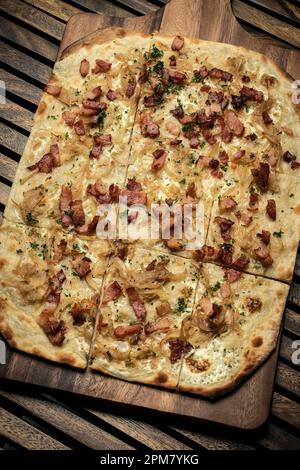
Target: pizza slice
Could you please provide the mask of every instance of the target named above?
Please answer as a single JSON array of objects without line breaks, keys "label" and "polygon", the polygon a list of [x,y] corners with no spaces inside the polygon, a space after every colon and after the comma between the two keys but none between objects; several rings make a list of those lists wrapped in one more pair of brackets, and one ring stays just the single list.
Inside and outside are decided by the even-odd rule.
[{"label": "pizza slice", "polygon": [[0,295],[1,310],[0,315],[0,331],[11,346],[25,352],[33,354],[52,361],[63,362],[75,367],[85,368],[99,302],[99,295],[106,264],[107,247],[99,240],[87,242],[71,234],[66,234],[57,230],[53,232],[39,228],[5,222],[0,229],[1,276]]},{"label": "pizza slice", "polygon": [[191,313],[197,279],[197,273],[193,263],[186,259],[151,251],[138,247],[129,247],[127,258],[121,259],[116,256],[111,261],[106,274],[96,336],[92,351],[92,368],[113,376],[127,380],[173,388],[177,385],[179,375],[180,363],[177,352],[182,319]]},{"label": "pizza slice", "polygon": [[224,268],[208,263],[200,266],[200,276],[196,294],[195,306],[192,314],[183,320],[182,329],[182,364],[178,389],[206,396],[212,397],[230,390],[261,364],[275,347],[278,336],[287,295],[289,288],[286,284],[265,278],[243,273],[230,268]]},{"label": "pizza slice", "polygon": [[286,179],[279,175],[271,180],[267,192],[261,192],[253,183],[245,190],[239,193],[235,191],[222,193],[214,203],[212,210],[208,235],[206,245],[195,255],[198,259],[212,261],[244,270],[248,272],[286,281],[291,281],[295,262],[300,230],[299,221],[300,204],[297,177]]}]

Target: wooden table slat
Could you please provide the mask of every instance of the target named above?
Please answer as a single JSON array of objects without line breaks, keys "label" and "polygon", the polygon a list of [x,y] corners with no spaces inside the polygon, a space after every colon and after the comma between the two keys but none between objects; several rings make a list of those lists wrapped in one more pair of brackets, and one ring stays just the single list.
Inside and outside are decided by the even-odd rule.
[{"label": "wooden table slat", "polygon": [[0,435],[1,435],[10,439],[27,449],[36,450],[67,450],[68,447],[29,424],[2,408],[0,408]]},{"label": "wooden table slat", "polygon": [[27,137],[13,129],[4,124],[0,122],[0,145],[4,146],[9,150],[21,156],[25,147],[27,141]]},{"label": "wooden table slat", "polygon": [[276,384],[280,386],[298,396],[300,396],[300,386],[299,373],[295,370],[287,365],[279,361],[277,370],[276,379]]},{"label": "wooden table slat", "polygon": [[33,122],[34,114],[30,111],[16,103],[6,98],[6,102],[4,105],[0,105],[0,118],[4,119],[10,123],[14,124],[26,131],[30,132]]},{"label": "wooden table slat", "polygon": [[291,310],[287,308],[285,312],[284,327],[287,331],[296,335],[300,336],[300,314],[296,313]]},{"label": "wooden table slat", "polygon": [[295,436],[287,431],[271,423],[268,423],[265,430],[264,435],[257,440],[258,443],[264,447],[270,450],[289,450],[300,449],[300,438]]},{"label": "wooden table slat", "polygon": [[298,6],[289,1],[285,0],[246,0],[250,4],[255,7],[260,7],[264,9],[268,13],[272,15],[277,14],[279,15],[281,19],[286,21],[289,20],[294,20],[296,24],[300,24],[300,5]]},{"label": "wooden table slat", "polygon": [[271,410],[273,415],[283,421],[295,427],[300,429],[300,404],[295,402],[284,396],[274,391],[273,397],[272,406]]},{"label": "wooden table slat", "polygon": [[122,17],[133,16],[134,14],[125,9],[115,5],[105,0],[74,0],[71,2],[79,7],[83,7],[84,11],[86,11],[105,14],[105,15]]},{"label": "wooden table slat", "polygon": [[50,402],[44,399],[38,399],[16,394],[0,391],[0,395],[17,405],[23,408],[39,418],[87,446],[93,449],[104,450],[129,450],[133,448],[117,438],[111,435],[73,413],[58,405]]},{"label": "wooden table slat", "polygon": [[57,45],[21,26],[16,24],[9,20],[5,18],[1,18],[1,26],[0,33],[1,37],[9,39],[9,41],[30,51],[34,51],[35,54],[39,54],[40,56],[49,60],[54,63],[57,55],[58,47]]},{"label": "wooden table slat", "polygon": [[54,18],[39,10],[24,3],[19,0],[1,0],[0,5],[0,9],[7,14],[14,17],[28,25],[58,40],[60,40],[62,37],[64,29],[64,23]]},{"label": "wooden table slat", "polygon": [[74,14],[82,13],[82,10],[71,5],[66,2],[59,0],[22,0],[26,3],[41,10],[46,13],[49,13],[58,19],[64,22],[67,22],[71,16],[76,15]]}]

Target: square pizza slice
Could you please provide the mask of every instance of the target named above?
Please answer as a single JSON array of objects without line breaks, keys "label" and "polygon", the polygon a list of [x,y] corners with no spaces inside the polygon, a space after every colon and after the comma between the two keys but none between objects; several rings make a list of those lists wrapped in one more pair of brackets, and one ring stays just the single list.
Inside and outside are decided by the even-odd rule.
[{"label": "square pizza slice", "polygon": [[105,279],[99,319],[97,327],[97,332],[92,352],[92,369],[127,380],[173,388],[177,385],[180,367],[180,362],[176,351],[176,345],[180,339],[181,323],[184,318],[191,313],[192,309],[197,278],[197,271],[193,263],[186,259],[151,251],[138,247],[131,247],[126,258],[122,260],[117,257],[112,258]]},{"label": "square pizza slice", "polygon": [[200,275],[196,295],[195,305],[192,315],[188,316],[183,320],[181,353],[183,357],[178,389],[212,397],[230,390],[262,363],[276,346],[285,304],[289,288],[286,284],[269,279],[240,272],[230,268],[225,268],[207,263],[200,266]]},{"label": "square pizza slice", "polygon": [[107,247],[100,241],[88,242],[71,234],[66,234],[57,230],[53,232],[39,228],[5,222],[0,228],[0,265],[1,274],[0,297],[1,301],[0,330],[11,346],[28,353],[34,354],[49,360],[66,363],[75,367],[82,368],[86,367],[90,344],[99,302],[102,281],[106,265]]}]

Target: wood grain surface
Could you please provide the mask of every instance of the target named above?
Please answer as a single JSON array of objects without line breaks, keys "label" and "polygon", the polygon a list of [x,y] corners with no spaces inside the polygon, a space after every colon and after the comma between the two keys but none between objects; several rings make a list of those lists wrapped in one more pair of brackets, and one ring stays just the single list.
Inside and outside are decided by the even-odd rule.
[{"label": "wood grain surface", "polygon": [[[296,274],[292,287],[285,318],[283,334],[270,418],[260,431],[245,437],[233,430],[214,428],[169,416],[153,418],[144,408],[140,408],[138,413],[129,405],[124,409],[104,401],[83,400],[76,396],[53,391],[46,396],[41,394],[41,390],[1,380],[0,409],[5,411],[0,416],[0,448],[56,448],[57,443],[65,448],[107,448],[197,449],[300,448],[298,429],[300,421],[299,386],[299,367],[291,362],[291,348],[293,340],[299,338],[300,322],[300,290]],[[153,2],[137,0],[111,2],[92,0],[73,0],[71,8],[68,2],[57,0],[43,0],[11,1],[5,0],[0,2],[3,17],[1,21],[0,34],[10,58],[2,54],[0,79],[5,81],[8,99],[6,105],[0,107],[1,136],[0,149],[0,203],[5,204],[18,162],[31,127],[32,117],[38,103],[45,80],[53,65],[68,15],[86,12],[98,12],[128,18],[119,22],[118,26],[131,22],[135,15],[151,13],[151,28],[158,29],[163,19],[162,13],[155,14],[157,7],[167,2],[157,0]],[[289,56],[288,65],[290,74],[297,76],[297,64],[292,65],[292,57],[299,57],[295,48],[299,34],[295,36],[293,27],[298,28],[300,15],[300,10],[295,1],[257,0],[246,1],[232,0],[232,10],[242,24],[236,23],[231,34],[242,26],[246,38],[253,37],[259,43],[263,40],[265,47],[273,49],[282,65],[287,58],[283,57],[281,47]],[[51,385],[71,385],[72,381],[66,368],[61,372]],[[48,442],[41,437],[32,441],[32,428],[49,437]],[[89,430],[94,435],[90,445],[84,437]],[[52,415],[57,412],[67,423],[56,421]],[[21,57],[24,63],[14,62],[10,57]],[[36,67],[34,76],[28,65],[34,63]],[[47,379],[52,372],[48,370],[42,377]],[[26,356],[24,366],[28,366],[31,359]],[[90,378],[91,387],[96,388],[95,380]],[[250,8],[255,10],[256,14],[249,17]],[[75,384],[80,387],[81,373]],[[284,34],[281,23],[286,24]],[[142,402],[145,397],[139,390]],[[47,363],[42,363],[43,368],[48,368]],[[252,401],[260,399],[252,395]],[[96,430],[106,431],[99,435]],[[17,366],[12,361],[12,370]],[[142,20],[143,28],[148,26]],[[148,393],[154,390],[146,387]],[[21,373],[26,377],[26,369]],[[267,16],[261,16],[262,10]],[[20,434],[16,431],[20,425]]]}]

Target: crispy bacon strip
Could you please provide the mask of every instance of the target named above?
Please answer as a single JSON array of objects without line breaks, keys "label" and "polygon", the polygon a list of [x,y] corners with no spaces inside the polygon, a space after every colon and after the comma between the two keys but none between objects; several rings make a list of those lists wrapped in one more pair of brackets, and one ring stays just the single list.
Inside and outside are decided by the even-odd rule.
[{"label": "crispy bacon strip", "polygon": [[160,132],[159,126],[151,120],[150,114],[146,113],[142,113],[140,117],[140,122],[141,132],[144,137],[146,137],[155,138],[159,136]]},{"label": "crispy bacon strip", "polygon": [[171,307],[169,303],[167,301],[156,306],[156,312],[159,317],[161,317],[169,314],[170,312],[171,314]]},{"label": "crispy bacon strip", "polygon": [[84,124],[82,120],[80,119],[74,123],[74,129],[76,134],[80,136],[82,136],[86,134],[86,129]]},{"label": "crispy bacon strip", "polygon": [[136,87],[136,79],[134,78],[130,78],[132,79],[129,79],[125,93],[125,95],[127,98],[131,98],[134,95]]},{"label": "crispy bacon strip", "polygon": [[113,101],[117,98],[117,94],[116,91],[109,89],[106,95],[106,96],[109,101]]},{"label": "crispy bacon strip", "polygon": [[269,199],[267,202],[267,204],[266,211],[268,215],[271,219],[275,221],[276,219],[276,201],[273,199]]},{"label": "crispy bacon strip", "polygon": [[143,301],[134,287],[129,287],[131,288],[126,289],[127,297],[128,295],[129,302],[132,308],[133,309],[138,320],[144,321],[146,319],[147,313],[145,305]]},{"label": "crispy bacon strip", "polygon": [[94,216],[92,220],[88,223],[83,224],[85,225],[75,227],[75,229],[76,233],[84,235],[92,235],[95,231],[98,223],[99,217],[100,216]]},{"label": "crispy bacon strip", "polygon": [[229,211],[236,207],[237,203],[232,197],[227,196],[222,198],[221,197],[218,201],[218,204],[220,212],[224,212]]},{"label": "crispy bacon strip", "polygon": [[87,100],[94,100],[102,95],[102,91],[101,86],[97,86],[87,92],[85,96]]},{"label": "crispy bacon strip", "polygon": [[83,209],[82,200],[73,200],[71,204],[71,211],[72,223],[76,226],[81,226],[85,224],[85,214]]},{"label": "crispy bacon strip", "polygon": [[184,38],[182,36],[178,35],[173,39],[173,41],[171,47],[172,50],[175,51],[179,51],[183,48],[184,44]]},{"label": "crispy bacon strip", "polygon": [[252,101],[261,102],[265,99],[264,98],[263,92],[256,90],[257,89],[246,87],[248,86],[243,86],[243,87],[240,91],[240,95],[244,96],[247,100]]},{"label": "crispy bacon strip", "polygon": [[242,276],[242,272],[236,270],[231,268],[225,268],[224,271],[225,276],[226,280],[230,283],[234,283],[235,282]]},{"label": "crispy bacon strip", "polygon": [[84,277],[91,272],[91,260],[82,253],[76,252],[73,253],[73,258],[71,262],[71,264],[75,271],[81,279],[82,278]]},{"label": "crispy bacon strip", "polygon": [[234,223],[232,220],[221,217],[220,216],[216,216],[214,219],[214,223],[216,223],[219,225],[220,229],[221,236],[225,242],[227,242],[231,240],[231,228]]},{"label": "crispy bacon strip", "polygon": [[76,119],[76,114],[70,111],[65,111],[62,113],[62,117],[65,122],[69,127],[73,127],[74,123]]},{"label": "crispy bacon strip", "polygon": [[269,245],[270,241],[271,234],[270,231],[264,230],[263,229],[261,233],[257,233],[257,237],[261,239],[262,243],[266,244],[264,245]]},{"label": "crispy bacon strip", "polygon": [[83,299],[79,302],[75,303],[70,311],[73,318],[73,324],[79,326],[83,324],[87,319],[87,318],[91,319],[95,319],[99,303],[99,298],[98,293],[89,299]]},{"label": "crispy bacon strip", "polygon": [[262,192],[266,192],[268,188],[269,177],[270,173],[270,168],[268,163],[260,163],[260,167],[251,169],[251,172],[254,178],[254,180],[257,186],[261,191]]},{"label": "crispy bacon strip", "polygon": [[197,250],[194,254],[194,258],[198,261],[203,261],[201,260],[208,261],[212,261],[216,259],[217,255],[217,254],[214,248],[208,245],[203,245],[201,249]]},{"label": "crispy bacon strip", "polygon": [[96,63],[94,68],[92,69],[92,73],[96,74],[109,72],[108,71],[111,69],[112,64],[103,60],[100,59],[96,59]]},{"label": "crispy bacon strip", "polygon": [[181,359],[181,357],[189,352],[192,348],[191,344],[187,343],[187,342],[180,339],[171,339],[173,340],[169,340],[170,350],[170,360],[173,364],[174,363]]},{"label": "crispy bacon strip", "polygon": [[247,301],[247,307],[252,314],[254,312],[261,309],[262,305],[262,301],[258,298],[249,298]]},{"label": "crispy bacon strip", "polygon": [[121,325],[123,326],[119,326],[114,329],[114,333],[117,338],[122,338],[126,336],[132,335],[136,335],[141,333],[142,329],[142,327],[138,325]]},{"label": "crispy bacon strip", "polygon": [[51,95],[56,97],[60,95],[62,88],[61,86],[48,84],[45,88],[45,92],[46,92]]},{"label": "crispy bacon strip", "polygon": [[235,112],[232,110],[226,110],[224,114],[224,118],[225,124],[233,135],[238,136],[238,137],[242,135],[244,131],[244,126],[237,116]]},{"label": "crispy bacon strip", "polygon": [[268,248],[263,247],[259,247],[254,250],[256,258],[260,261],[263,267],[269,267],[273,264],[273,260],[271,256]]},{"label": "crispy bacon strip", "polygon": [[71,189],[63,185],[61,189],[61,191],[59,205],[60,212],[62,224],[65,227],[72,225],[71,209],[72,199],[73,198]]},{"label": "crispy bacon strip", "polygon": [[106,304],[111,301],[114,300],[118,299],[122,293],[122,289],[118,282],[117,281],[113,281],[111,284],[106,287],[103,298],[102,303],[102,304]]},{"label": "crispy bacon strip", "polygon": [[156,323],[152,322],[148,322],[144,327],[144,331],[146,335],[150,335],[151,334],[158,331],[164,331],[166,330],[170,327],[170,323],[168,319],[167,318],[163,318]]},{"label": "crispy bacon strip", "polygon": [[46,154],[36,163],[27,167],[27,169],[31,171],[37,169],[38,169],[39,172],[44,173],[51,173],[53,168],[56,167],[60,166],[59,149],[58,144],[54,144],[50,146],[50,152]]},{"label": "crispy bacon strip", "polygon": [[152,163],[151,169],[155,172],[161,169],[164,165],[167,156],[166,152],[162,149],[160,148],[156,150],[155,150],[152,155],[153,155],[154,159]]},{"label": "crispy bacon strip", "polygon": [[67,241],[63,239],[59,241],[59,243],[55,248],[53,254],[53,262],[56,264],[60,262],[63,258],[66,251],[67,245]]},{"label": "crispy bacon strip", "polygon": [[89,69],[90,65],[88,60],[87,59],[83,59],[80,64],[80,70],[79,70],[82,77],[86,77],[89,72]]}]

